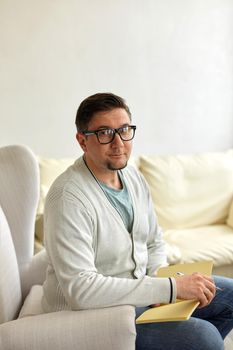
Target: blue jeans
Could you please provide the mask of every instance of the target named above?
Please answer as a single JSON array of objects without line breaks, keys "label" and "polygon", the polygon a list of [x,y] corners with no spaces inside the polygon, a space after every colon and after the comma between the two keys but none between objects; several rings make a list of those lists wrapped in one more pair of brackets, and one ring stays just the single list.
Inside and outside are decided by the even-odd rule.
[{"label": "blue jeans", "polygon": [[[233,279],[218,276],[214,276],[214,279],[217,286],[223,289],[222,291],[217,290],[215,297],[209,305],[203,308],[196,309],[190,319],[186,321],[156,323],[152,323],[136,325],[137,334],[136,343],[136,350],[224,350],[224,345],[223,340],[233,327]],[[136,318],[149,307],[136,308]]]}]

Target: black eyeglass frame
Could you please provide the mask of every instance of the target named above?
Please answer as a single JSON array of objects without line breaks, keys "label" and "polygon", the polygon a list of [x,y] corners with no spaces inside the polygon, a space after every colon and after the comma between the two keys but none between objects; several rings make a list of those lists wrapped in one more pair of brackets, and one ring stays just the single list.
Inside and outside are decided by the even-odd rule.
[{"label": "black eyeglass frame", "polygon": [[[120,137],[122,141],[131,141],[134,137],[135,135],[136,125],[126,125],[119,128],[105,128],[97,130],[90,131],[86,130],[85,131],[81,131],[81,133],[87,136],[95,134],[99,143],[102,144],[108,144],[112,142],[113,142],[114,139],[116,134],[117,133]],[[112,138],[110,141],[106,142],[100,142],[99,137],[99,132],[105,131],[106,130],[111,130],[113,131]],[[122,129],[126,128],[127,127],[128,127],[133,130],[133,133],[131,138],[126,140],[122,137],[121,133],[120,133]]]}]

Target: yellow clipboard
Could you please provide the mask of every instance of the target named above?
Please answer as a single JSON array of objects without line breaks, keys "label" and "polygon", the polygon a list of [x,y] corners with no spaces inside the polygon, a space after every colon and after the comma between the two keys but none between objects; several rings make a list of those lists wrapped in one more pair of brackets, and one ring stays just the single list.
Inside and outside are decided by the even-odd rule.
[{"label": "yellow clipboard", "polygon": [[[147,310],[136,319],[136,324],[139,324],[157,322],[180,321],[189,319],[193,312],[198,306],[199,302],[195,300],[176,300],[176,302],[171,304],[166,304],[156,307],[151,308]],[[157,277],[173,277],[177,276],[177,272],[180,272],[184,274],[191,274],[195,272],[199,272],[209,276],[211,275],[213,266],[213,261],[202,261],[193,263],[179,264],[173,265],[161,268],[158,270]]]}]

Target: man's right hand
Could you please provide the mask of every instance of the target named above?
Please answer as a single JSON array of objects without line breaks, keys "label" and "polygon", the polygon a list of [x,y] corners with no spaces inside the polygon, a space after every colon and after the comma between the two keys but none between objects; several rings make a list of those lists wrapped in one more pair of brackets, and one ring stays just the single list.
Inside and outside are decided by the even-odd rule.
[{"label": "man's right hand", "polygon": [[203,307],[207,305],[211,302],[215,295],[216,291],[216,287],[212,278],[208,276],[198,273],[194,273],[191,275],[183,275],[175,278],[177,287],[177,299],[194,299],[199,301],[200,303],[199,307]]}]

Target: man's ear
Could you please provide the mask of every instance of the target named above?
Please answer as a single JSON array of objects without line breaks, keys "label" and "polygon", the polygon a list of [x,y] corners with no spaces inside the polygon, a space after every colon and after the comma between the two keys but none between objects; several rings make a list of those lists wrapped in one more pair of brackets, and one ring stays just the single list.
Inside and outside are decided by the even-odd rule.
[{"label": "man's ear", "polygon": [[79,132],[76,133],[76,138],[80,146],[85,153],[86,151],[86,136]]}]

